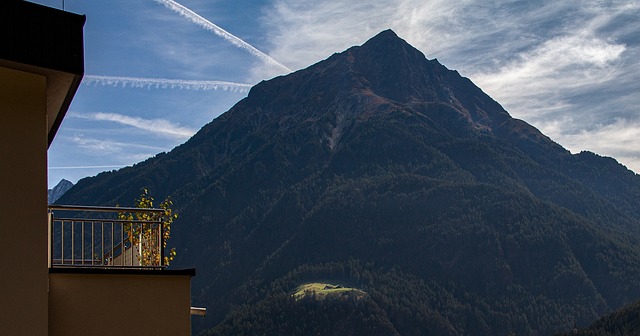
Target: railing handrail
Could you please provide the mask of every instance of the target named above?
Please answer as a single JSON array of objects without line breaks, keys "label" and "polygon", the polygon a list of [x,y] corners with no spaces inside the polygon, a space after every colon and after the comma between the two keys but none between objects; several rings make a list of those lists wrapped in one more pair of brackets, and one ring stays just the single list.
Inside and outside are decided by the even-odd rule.
[{"label": "railing handrail", "polygon": [[165,211],[164,209],[156,208],[144,208],[122,207],[93,206],[73,205],[62,205],[54,204],[48,206],[49,210],[77,211],[83,211],[106,212],[148,212],[161,213]]},{"label": "railing handrail", "polygon": [[70,218],[54,217],[55,220],[60,221],[66,221],[87,222],[92,222],[125,223],[132,223],[136,224],[140,223],[145,224],[149,223],[150,224],[162,224],[162,219],[154,220],[150,220],[128,219],[116,219],[94,218],[79,218],[81,217]]}]

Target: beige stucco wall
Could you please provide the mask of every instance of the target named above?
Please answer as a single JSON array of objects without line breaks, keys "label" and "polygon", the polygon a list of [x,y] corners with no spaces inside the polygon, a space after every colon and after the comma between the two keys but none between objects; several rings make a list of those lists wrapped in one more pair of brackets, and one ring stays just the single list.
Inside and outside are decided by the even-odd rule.
[{"label": "beige stucco wall", "polygon": [[0,67],[0,212],[3,216],[0,220],[0,265],[2,272],[0,279],[0,335],[47,335],[48,316],[47,307],[47,159],[46,77]]},{"label": "beige stucco wall", "polygon": [[138,336],[149,335],[158,336],[165,335],[170,336],[190,335],[190,275],[165,275],[157,274],[141,275],[119,274],[50,274],[49,313],[49,321],[50,335],[55,336],[95,335],[93,336],[134,335]]}]

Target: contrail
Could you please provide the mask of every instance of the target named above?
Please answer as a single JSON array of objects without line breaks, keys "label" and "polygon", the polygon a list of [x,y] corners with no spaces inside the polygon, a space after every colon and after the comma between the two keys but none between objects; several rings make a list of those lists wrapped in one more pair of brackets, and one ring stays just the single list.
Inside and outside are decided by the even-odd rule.
[{"label": "contrail", "polygon": [[119,86],[125,87],[140,88],[178,89],[193,90],[221,90],[235,92],[248,92],[252,85],[240,83],[220,81],[186,80],[158,78],[147,78],[129,77],[109,76],[85,75],[83,79],[82,83],[86,85]]},{"label": "contrail", "polygon": [[292,71],[289,68],[278,62],[271,57],[239,38],[216,25],[184,6],[172,0],[153,0],[161,4],[205,29],[208,30],[230,42],[237,47],[245,50],[267,63],[275,65],[288,73]]}]

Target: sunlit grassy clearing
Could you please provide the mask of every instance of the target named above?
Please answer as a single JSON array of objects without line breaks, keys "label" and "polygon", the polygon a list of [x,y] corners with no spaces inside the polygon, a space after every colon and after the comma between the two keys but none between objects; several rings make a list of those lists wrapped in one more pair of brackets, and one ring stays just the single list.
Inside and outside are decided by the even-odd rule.
[{"label": "sunlit grassy clearing", "polygon": [[304,284],[298,287],[293,295],[296,300],[298,300],[308,296],[315,295],[316,300],[322,300],[327,297],[334,296],[338,297],[347,294],[355,294],[358,298],[367,294],[363,291],[355,288],[343,287],[338,285],[334,285],[325,283],[307,283],[309,284]]}]

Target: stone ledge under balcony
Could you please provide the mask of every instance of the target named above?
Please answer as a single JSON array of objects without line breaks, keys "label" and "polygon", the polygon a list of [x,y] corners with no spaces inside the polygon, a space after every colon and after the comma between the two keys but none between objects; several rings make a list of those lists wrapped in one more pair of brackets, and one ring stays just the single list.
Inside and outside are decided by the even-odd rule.
[{"label": "stone ledge under balcony", "polygon": [[128,268],[119,268],[115,267],[111,268],[87,267],[69,267],[57,266],[49,269],[49,274],[91,274],[98,275],[102,274],[123,275],[165,275],[169,276],[173,275],[178,276],[188,276],[192,277],[196,275],[196,268],[171,270],[163,269],[150,269]]}]

